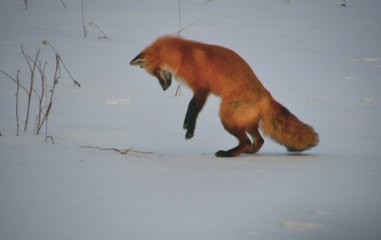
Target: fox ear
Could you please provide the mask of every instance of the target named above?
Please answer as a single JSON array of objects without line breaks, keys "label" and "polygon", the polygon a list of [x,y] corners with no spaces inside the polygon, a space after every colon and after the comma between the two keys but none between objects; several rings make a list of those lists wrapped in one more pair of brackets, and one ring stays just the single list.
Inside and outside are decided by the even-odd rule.
[{"label": "fox ear", "polygon": [[137,66],[141,67],[142,68],[147,65],[148,61],[144,58],[142,54],[140,54],[137,56],[132,60],[131,59],[130,65]]}]

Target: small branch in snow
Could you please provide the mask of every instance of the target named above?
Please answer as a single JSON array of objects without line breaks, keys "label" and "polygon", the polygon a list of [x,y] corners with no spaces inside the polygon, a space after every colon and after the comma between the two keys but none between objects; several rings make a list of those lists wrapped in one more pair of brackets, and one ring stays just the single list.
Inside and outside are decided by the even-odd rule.
[{"label": "small branch in snow", "polygon": [[47,136],[46,135],[45,142],[49,141],[47,140],[50,139],[52,144],[56,143],[54,142],[54,138],[51,136]]},{"label": "small branch in snow", "polygon": [[31,59],[28,55],[24,50],[23,46],[21,44],[21,50],[22,54],[24,57],[25,61],[26,61],[30,71],[30,85],[28,93],[28,99],[26,116],[24,128],[24,132],[26,132],[29,120],[30,107],[32,98],[32,92],[34,88],[34,82],[35,72],[39,55],[40,53],[40,49],[38,49],[36,54],[35,57],[32,62],[28,59]]},{"label": "small branch in snow", "polygon": [[[43,110],[47,105],[47,99],[48,97],[47,92],[45,96],[47,85],[45,73],[45,69],[47,64],[46,60],[43,66],[40,60],[39,63],[37,66],[37,68],[40,74],[41,84],[41,95],[38,100],[38,113],[36,123],[37,128],[40,126],[42,118],[41,120],[42,115],[43,116],[42,112]],[[43,103],[44,97],[46,102],[45,106],[43,106]]]},{"label": "small branch in snow", "polygon": [[19,76],[20,70],[18,70],[17,73],[16,79],[17,83],[16,90],[16,136],[19,136],[19,87],[20,89]]},{"label": "small branch in snow", "polygon": [[82,0],[81,10],[82,16],[82,21],[83,33],[85,39],[87,36],[87,29],[85,25],[84,9],[84,1]]},{"label": "small branch in snow", "polygon": [[181,86],[179,83],[175,93],[175,97],[180,96],[181,96]]},{"label": "small branch in snow", "polygon": [[89,25],[90,26],[92,26],[98,29],[102,34],[102,36],[98,36],[98,40],[105,39],[109,39],[105,32],[97,25],[94,23],[90,22]]},{"label": "small branch in snow", "polygon": [[127,149],[109,148],[101,147],[97,146],[85,145],[80,145],[79,147],[81,148],[96,149],[103,151],[115,151],[123,155],[127,155],[129,153],[146,154],[153,154],[153,152],[149,152],[143,151],[133,150],[133,147],[127,148]]},{"label": "small branch in snow", "polygon": [[179,31],[177,33],[178,36],[181,37],[181,0],[178,0],[178,15]]},{"label": "small branch in snow", "polygon": [[[25,86],[24,87],[21,83],[17,83],[19,82],[13,77],[4,71],[5,70],[0,69],[1,74],[2,73],[15,83],[21,87],[25,92],[28,96],[28,92],[29,92]],[[34,92],[37,94],[39,94],[35,92],[35,89]]]},{"label": "small branch in snow", "polygon": [[73,82],[76,86],[81,87],[80,83],[74,79],[71,73],[66,66],[61,57],[59,53],[53,45],[47,40],[43,40],[42,43],[44,45],[49,45],[54,52],[59,56],[59,60],[62,64],[66,71],[69,75]]},{"label": "small branch in snow", "polygon": [[62,0],[61,0],[62,6],[63,4],[64,9],[67,9],[67,7],[64,1]]},{"label": "small branch in snow", "polygon": [[48,137],[47,133],[48,129],[48,120],[50,112],[51,111],[54,100],[54,94],[56,86],[60,77],[60,64],[59,66],[60,61],[60,57],[57,53],[56,58],[56,64],[54,76],[53,80],[53,84],[52,89],[48,92],[50,92],[50,96],[46,111],[44,115],[41,120],[41,116],[39,119],[39,122],[37,128],[36,135],[38,135],[45,121],[45,139],[49,138]]}]

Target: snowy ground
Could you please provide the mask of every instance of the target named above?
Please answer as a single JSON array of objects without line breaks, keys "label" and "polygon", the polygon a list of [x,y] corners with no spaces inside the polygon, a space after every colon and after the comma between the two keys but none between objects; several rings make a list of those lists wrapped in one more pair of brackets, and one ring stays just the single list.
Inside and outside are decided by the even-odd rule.
[{"label": "snowy ground", "polygon": [[[85,1],[84,16],[89,35],[84,39],[82,32],[81,1],[65,0],[68,9],[63,8],[61,1],[42,0],[38,1],[29,0],[28,11],[24,6],[24,1],[2,0],[0,4],[0,68],[14,76],[21,69],[22,82],[26,83],[27,67],[20,52],[20,43],[32,54],[44,38],[56,47],[75,78],[83,84],[81,88],[75,87],[66,73],[62,73],[49,123],[49,135],[54,136],[55,144],[45,143],[42,135],[34,137],[32,128],[16,138],[15,109],[15,85],[0,72],[0,208],[0,240],[37,239],[228,239],[381,239],[381,126],[381,0],[347,0],[347,7],[341,7],[340,0],[299,0],[181,1],[181,25],[194,24],[182,32],[183,37],[226,46],[235,50],[250,63],[264,84],[278,100],[304,121],[314,126],[320,135],[320,145],[304,154],[290,155],[280,146],[267,139],[260,153],[254,156],[244,155],[234,159],[214,158],[215,151],[232,147],[237,141],[222,129],[218,116],[219,99],[211,97],[199,118],[195,138],[185,142],[182,121],[192,93],[183,86],[181,97],[174,97],[177,83],[164,93],[156,80],[140,69],[127,65],[135,55],[158,36],[176,33],[178,29],[178,0],[149,1],[101,0]],[[52,79],[54,54],[48,46],[40,45],[43,59],[48,59],[47,76]],[[114,151],[104,151],[79,146],[111,147],[153,152],[120,154]],[[89,21],[96,24],[107,34],[108,39],[97,39],[102,34],[93,26],[88,26]],[[25,109],[25,97],[20,108]]]}]

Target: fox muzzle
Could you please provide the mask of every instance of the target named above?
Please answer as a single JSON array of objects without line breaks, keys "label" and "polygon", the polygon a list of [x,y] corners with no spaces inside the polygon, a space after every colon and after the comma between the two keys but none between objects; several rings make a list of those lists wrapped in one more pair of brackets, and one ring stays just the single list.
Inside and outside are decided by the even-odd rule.
[{"label": "fox muzzle", "polygon": [[157,78],[164,91],[168,89],[170,87],[171,83],[172,74],[169,71],[161,69],[159,69],[155,71],[154,74]]},{"label": "fox muzzle", "polygon": [[140,54],[138,55],[133,59],[130,61],[130,65],[135,66],[140,66],[138,67],[142,68],[147,64],[147,60],[141,55],[143,54]]}]

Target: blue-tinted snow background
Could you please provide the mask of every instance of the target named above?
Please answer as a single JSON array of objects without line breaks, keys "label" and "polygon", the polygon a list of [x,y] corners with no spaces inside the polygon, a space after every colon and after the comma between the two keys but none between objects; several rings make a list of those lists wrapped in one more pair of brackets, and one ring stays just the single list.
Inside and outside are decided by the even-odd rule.
[{"label": "blue-tinted snow background", "polygon": [[[225,46],[234,50],[245,58],[274,97],[305,122],[313,126],[320,135],[320,145],[304,154],[291,155],[281,146],[268,139],[258,155],[244,155],[234,159],[215,158],[213,152],[233,147],[237,141],[223,129],[218,116],[219,99],[211,96],[199,117],[194,139],[185,142],[182,123],[192,92],[183,86],[180,96],[175,97],[177,83],[164,93],[155,78],[138,68],[129,66],[129,61],[159,36],[176,33],[179,28],[178,0],[148,1],[102,0],[84,1],[84,21],[89,34],[84,38],[82,30],[82,1],[65,0],[66,10],[59,0],[28,0],[27,11],[23,1],[2,0],[0,4],[0,68],[15,77],[19,68],[22,84],[28,85],[28,68],[20,51],[20,44],[32,56],[40,46],[42,60],[47,60],[46,75],[51,82],[54,71],[54,51],[40,42],[47,39],[58,51],[74,78],[82,84],[81,88],[74,86],[67,72],[62,69],[48,126],[48,134],[54,137],[55,144],[44,143],[44,134],[33,136],[34,111],[28,132],[16,137],[15,99],[16,85],[0,72],[0,209],[0,239],[8,240],[95,239],[269,239],[381,239],[381,0],[348,0],[345,8],[340,0],[217,0],[181,1],[181,25],[186,28],[180,33],[186,38]],[[80,146],[126,149],[153,152],[120,154],[116,152]],[[20,91],[20,123],[25,119],[26,95]],[[94,26],[93,22],[105,32],[107,39],[97,39],[103,34]]]}]

